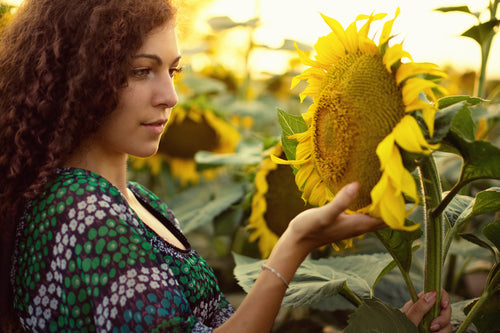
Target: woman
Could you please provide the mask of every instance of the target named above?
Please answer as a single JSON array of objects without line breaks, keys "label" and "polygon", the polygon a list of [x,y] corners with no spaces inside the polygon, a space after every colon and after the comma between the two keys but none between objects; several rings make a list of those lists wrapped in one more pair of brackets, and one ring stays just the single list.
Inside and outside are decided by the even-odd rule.
[{"label": "woman", "polygon": [[[288,283],[307,254],[318,246],[382,228],[384,222],[364,215],[346,215],[343,211],[356,194],[360,184],[354,183],[343,189],[332,203],[303,213],[295,218],[273,251],[255,285],[238,310],[234,311],[219,289],[212,270],[185,239],[173,214],[159,198],[139,184],[126,181],[127,155],[146,157],[155,153],[170,111],[177,102],[172,76],[180,70],[180,56],[175,31],[175,10],[167,0],[26,0],[10,26],[3,32],[0,42],[0,139],[4,146],[0,161],[2,176],[1,211],[8,215],[2,222],[3,262],[11,268],[11,278],[2,275],[4,328],[13,331],[21,325],[24,329],[41,332],[89,331],[242,332],[268,332],[278,311]],[[409,318],[417,324],[435,301],[435,293],[428,293],[417,302],[404,308]],[[432,322],[440,332],[449,332],[450,311],[445,293],[442,315]]]}]

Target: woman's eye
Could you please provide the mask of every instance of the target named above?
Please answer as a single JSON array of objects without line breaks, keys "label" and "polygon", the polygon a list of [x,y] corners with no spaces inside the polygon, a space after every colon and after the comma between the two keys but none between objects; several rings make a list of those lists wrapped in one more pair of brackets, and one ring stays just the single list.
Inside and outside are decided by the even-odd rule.
[{"label": "woman's eye", "polygon": [[152,70],[149,68],[137,68],[131,70],[131,75],[137,78],[145,78],[150,74]]},{"label": "woman's eye", "polygon": [[183,68],[181,67],[173,67],[175,68],[170,68],[169,72],[171,77],[174,77],[176,73],[177,74],[181,72],[182,72]]}]

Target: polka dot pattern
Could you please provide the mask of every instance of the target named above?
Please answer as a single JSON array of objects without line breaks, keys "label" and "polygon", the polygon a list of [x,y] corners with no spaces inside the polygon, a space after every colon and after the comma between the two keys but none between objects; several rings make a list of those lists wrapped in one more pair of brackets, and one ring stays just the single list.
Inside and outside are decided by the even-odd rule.
[{"label": "polka dot pattern", "polygon": [[158,197],[137,183],[129,182],[129,187],[141,202],[169,228],[188,249],[181,250],[167,243],[138,219],[115,187],[97,174],[81,169],[66,168],[58,170],[56,179],[47,186],[44,194],[29,204],[18,228],[17,243],[12,274],[15,298],[14,305],[25,329],[40,332],[209,332],[229,318],[234,311],[219,289],[213,271],[203,259],[192,249],[180,230],[179,224],[174,215]]}]

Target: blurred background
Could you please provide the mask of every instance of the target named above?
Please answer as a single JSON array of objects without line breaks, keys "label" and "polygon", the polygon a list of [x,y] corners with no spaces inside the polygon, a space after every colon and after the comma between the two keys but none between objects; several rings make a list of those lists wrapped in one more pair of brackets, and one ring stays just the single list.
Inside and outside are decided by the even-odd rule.
[{"label": "blurred background", "polygon": [[[444,68],[450,77],[442,83],[452,95],[475,95],[481,63],[481,49],[476,40],[460,35],[471,27],[492,18],[487,10],[488,0],[451,1],[421,0],[341,0],[176,0],[179,7],[178,25],[183,71],[176,79],[179,98],[161,142],[159,153],[148,159],[130,158],[130,176],[155,192],[173,209],[193,247],[199,251],[215,270],[223,290],[236,308],[244,295],[234,276],[234,253],[256,258],[265,258],[292,217],[306,208],[295,185],[292,169],[288,166],[276,165],[269,160],[269,154],[284,155],[279,143],[281,134],[277,109],[297,115],[307,110],[311,100],[300,103],[298,94],[304,87],[303,83],[291,91],[291,79],[306,68],[299,62],[294,43],[313,57],[315,40],[331,31],[318,13],[335,18],[346,28],[359,14],[386,13],[392,18],[398,6],[402,11],[393,27],[396,42],[401,42],[416,62],[433,62]],[[474,120],[477,124],[477,137],[499,145],[499,121],[500,44],[496,35],[492,40],[485,84],[480,96],[489,100],[486,106],[477,109]],[[274,332],[333,332],[344,327],[350,308],[338,306],[335,311],[307,308],[284,308],[277,319]],[[458,278],[451,278],[455,294],[468,298],[478,294],[490,263],[483,264],[485,255],[478,250],[473,260],[468,260]],[[368,236],[348,244],[337,244],[312,253],[314,258],[383,251],[377,240]],[[442,154],[437,156],[445,191],[459,178],[461,160],[455,156]],[[404,284],[389,274],[387,283],[380,282],[379,292],[384,295],[384,288],[392,295],[395,307],[408,298]],[[436,11],[437,7],[467,5],[472,13]],[[8,16],[20,2],[12,0],[2,4],[2,13]],[[372,32],[381,29],[375,21]]]}]

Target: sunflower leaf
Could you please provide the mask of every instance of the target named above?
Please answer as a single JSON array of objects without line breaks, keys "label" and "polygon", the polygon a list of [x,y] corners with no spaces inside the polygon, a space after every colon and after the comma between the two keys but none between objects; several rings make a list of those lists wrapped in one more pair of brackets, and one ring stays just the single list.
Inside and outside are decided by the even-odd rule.
[{"label": "sunflower leaf", "polygon": [[474,106],[479,104],[484,101],[484,100],[478,97],[472,97],[465,95],[457,95],[453,96],[450,96],[441,98],[438,102],[439,106],[440,111],[441,110],[450,106],[461,102],[465,102],[470,105]]},{"label": "sunflower leaf", "polygon": [[496,246],[497,250],[499,250],[500,252],[500,220],[497,220],[483,228],[482,233]]},{"label": "sunflower leaf", "polygon": [[288,160],[295,160],[295,153],[298,142],[294,139],[290,139],[289,136],[293,135],[293,134],[305,132],[307,129],[307,125],[301,115],[293,115],[285,111],[278,108],[277,110],[279,123],[283,132],[281,137],[283,149],[286,155]]},{"label": "sunflower leaf", "polygon": [[420,239],[423,233],[420,229],[410,232],[394,230],[390,228],[387,228],[374,232],[378,238],[397,263],[401,267],[408,273],[411,267],[412,255],[413,250],[412,245],[414,241]]},{"label": "sunflower leaf", "polygon": [[347,326],[344,331],[346,333],[369,332],[378,333],[386,333],[401,332],[416,333],[418,332],[417,328],[402,311],[390,305],[375,298],[364,300],[363,304],[349,317]]},{"label": "sunflower leaf", "polygon": [[[485,301],[482,305],[478,314],[472,321],[477,328],[478,332],[485,333],[494,333],[500,331],[500,320],[498,320],[498,310],[500,307],[500,290],[491,293],[493,294],[485,300]],[[464,312],[467,314],[477,302],[477,299],[464,308]],[[500,274],[500,271],[496,272]]]},{"label": "sunflower leaf", "polygon": [[[360,298],[373,297],[373,288],[380,274],[393,260],[388,253],[377,253],[368,255],[354,255],[346,257],[333,257],[316,260],[305,260],[298,269],[287,291],[283,304],[289,306],[309,306],[319,308],[334,296],[343,294],[348,289]],[[234,273],[241,287],[248,292],[254,283],[261,270],[261,265],[266,261],[247,257],[233,253],[236,265]]]},{"label": "sunflower leaf", "polygon": [[460,178],[461,183],[467,183],[479,179],[500,179],[500,149],[489,142],[485,141],[477,141],[471,142],[459,134],[452,131],[447,135],[446,140],[459,150],[464,161]]},{"label": "sunflower leaf", "polygon": [[[447,208],[445,211],[447,218],[453,220],[454,218],[454,223],[451,224],[455,227],[464,223],[472,218],[472,217],[487,213],[500,211],[500,187],[493,187],[478,193],[474,199],[465,201],[464,196],[455,197],[451,204]],[[461,211],[461,212],[455,219],[456,213]],[[465,205],[468,201],[469,203]]]},{"label": "sunflower leaf", "polygon": [[[481,100],[479,99],[473,99],[466,96],[455,96],[450,98],[442,99],[439,102],[440,109],[436,114],[435,118],[434,133],[433,137],[428,140],[432,143],[437,143],[442,141],[450,131],[455,132],[467,140],[472,141],[475,139],[475,125],[471,116],[470,106],[478,104]],[[456,152],[455,151],[454,147],[450,148],[445,140],[443,147],[440,150]]]},{"label": "sunflower leaf", "polygon": [[460,5],[456,6],[452,6],[440,7],[433,10],[444,12],[462,12],[470,14],[472,14],[472,13],[467,5]]},{"label": "sunflower leaf", "polygon": [[495,251],[491,246],[491,245],[486,242],[475,235],[470,233],[459,233],[458,235],[464,239],[474,244],[486,249],[490,251],[492,255],[494,260],[496,261],[496,255]]},{"label": "sunflower leaf", "polygon": [[479,45],[483,46],[491,36],[495,34],[495,30],[498,25],[500,21],[495,18],[491,20],[474,26],[470,28],[461,35],[475,40]]},{"label": "sunflower leaf", "polygon": [[232,183],[216,186],[211,183],[188,189],[182,192],[169,202],[169,207],[176,212],[176,216],[179,220],[184,233],[188,233],[199,228],[209,228],[208,232],[213,234],[213,229],[212,220],[227,209],[237,201],[243,197],[244,193],[242,184],[236,183]]},{"label": "sunflower leaf", "polygon": [[461,195],[456,195],[452,200],[447,206],[444,212],[447,219],[451,226],[454,226],[459,219],[462,213],[466,210],[470,204],[472,208],[474,198],[469,196]]},{"label": "sunflower leaf", "polygon": [[200,151],[195,154],[195,161],[201,169],[208,168],[212,168],[223,165],[248,165],[257,164],[262,161],[262,151],[263,149],[261,140],[246,140],[240,142],[238,145],[235,153],[227,153],[223,154],[206,151]]}]

